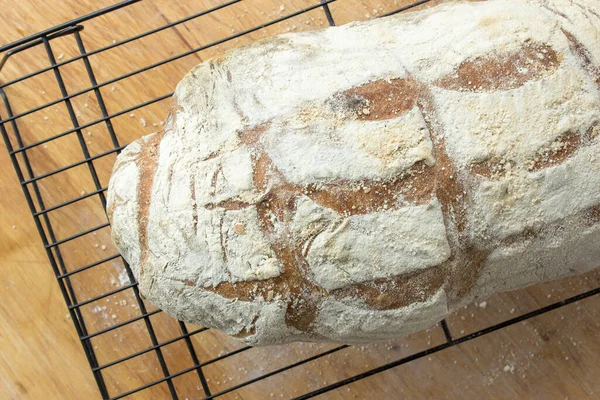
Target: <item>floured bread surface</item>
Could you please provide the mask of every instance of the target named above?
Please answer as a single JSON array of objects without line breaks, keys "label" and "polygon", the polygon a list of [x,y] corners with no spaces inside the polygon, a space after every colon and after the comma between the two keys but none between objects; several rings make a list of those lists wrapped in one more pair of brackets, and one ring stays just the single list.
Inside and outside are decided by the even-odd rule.
[{"label": "floured bread surface", "polygon": [[590,270],[600,265],[600,4],[596,0],[492,0],[480,2],[454,3],[422,11],[307,33],[288,34],[252,44],[197,66],[178,85],[165,131],[135,141],[119,155],[108,189],[108,212],[115,242],[138,278],[141,292],[158,307],[185,321],[220,329],[253,345],[303,341],[366,342],[410,333],[433,325],[451,311],[479,297]]}]

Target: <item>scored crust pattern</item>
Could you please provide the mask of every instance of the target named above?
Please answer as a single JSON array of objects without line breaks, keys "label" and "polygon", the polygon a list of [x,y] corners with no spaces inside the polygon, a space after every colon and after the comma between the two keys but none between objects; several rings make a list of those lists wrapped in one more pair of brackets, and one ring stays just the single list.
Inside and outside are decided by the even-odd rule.
[{"label": "scored crust pattern", "polygon": [[[238,210],[254,206],[257,212],[259,225],[275,256],[284,267],[280,276],[262,280],[227,282],[201,289],[235,300],[252,301],[261,298],[268,302],[276,297],[285,299],[287,306],[285,321],[287,325],[310,335],[320,306],[325,298],[359,298],[373,310],[392,310],[427,300],[443,287],[449,304],[458,304],[473,291],[483,265],[495,246],[506,246],[541,235],[566,223],[558,221],[547,227],[527,230],[504,239],[501,243],[483,242],[470,236],[468,212],[472,187],[482,179],[491,181],[502,178],[513,162],[505,159],[491,159],[472,164],[466,169],[457,166],[446,150],[444,130],[440,123],[431,87],[410,75],[403,78],[376,80],[337,93],[329,100],[359,121],[381,121],[399,117],[416,107],[426,123],[435,161],[432,166],[422,160],[389,181],[365,180],[357,182],[343,180],[316,185],[301,185],[290,182],[277,168],[260,140],[271,125],[271,121],[248,127],[239,134],[240,142],[252,150],[253,173],[252,182],[257,190],[266,193],[257,204],[234,199],[203,205],[208,209]],[[300,243],[291,238],[291,224],[300,196],[306,196],[314,202],[343,216],[359,215],[401,207],[427,204],[436,198],[440,203],[451,253],[449,258],[440,265],[396,276],[357,283],[328,291],[314,282],[306,256],[318,232]],[[545,43],[526,42],[521,49],[505,54],[488,55],[463,62],[454,73],[436,81],[433,86],[441,89],[476,93],[509,90],[550,75],[560,66],[564,56]],[[149,250],[147,237],[148,213],[161,133],[144,143],[136,161],[139,167],[138,203],[138,222],[141,275]],[[583,133],[567,132],[523,166],[531,173],[562,164],[597,136],[598,125],[597,121]],[[600,88],[600,68],[593,65],[589,52],[571,33],[563,30],[573,52]],[[600,221],[599,205],[577,214],[591,226]],[[191,186],[193,210],[192,223],[196,232],[198,221],[194,182],[192,177]],[[256,330],[252,327],[236,336],[244,337],[253,335]],[[245,226],[237,225],[233,227],[237,234],[244,235]],[[236,103],[235,108],[244,122],[248,120]],[[221,170],[217,169],[211,182],[215,186]],[[285,226],[283,230],[274,229],[274,220]],[[185,280],[185,286],[195,286],[196,282]],[[395,201],[401,195],[404,202]]]}]

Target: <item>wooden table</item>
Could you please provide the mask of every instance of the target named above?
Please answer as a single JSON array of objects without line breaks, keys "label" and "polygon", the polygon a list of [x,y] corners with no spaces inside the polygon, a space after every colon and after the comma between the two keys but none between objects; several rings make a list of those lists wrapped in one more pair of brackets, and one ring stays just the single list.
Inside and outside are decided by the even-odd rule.
[{"label": "wooden table", "polygon": [[[493,399],[595,399],[600,394],[600,298],[596,296],[388,371],[331,392],[321,398],[391,399],[470,398]],[[5,148],[0,150],[0,390],[0,399],[66,399],[101,398]],[[216,14],[193,21],[132,44],[125,50],[104,53],[91,60],[100,82],[225,36],[315,3],[307,0],[269,1],[245,1]],[[288,398],[444,342],[443,331],[437,326],[428,331],[380,344],[349,348],[223,396],[228,399]],[[102,94],[111,113],[170,92],[181,76],[195,64],[226,49],[282,31],[314,29],[328,24],[320,9],[222,45],[103,88]],[[448,320],[453,336],[458,337],[600,285],[600,272],[593,273],[494,297],[456,312]],[[172,2],[148,1],[91,21],[82,34],[88,52],[220,3],[215,0]],[[22,0],[17,3],[1,0],[0,43],[4,44],[115,2],[106,0],[53,2]],[[213,393],[335,346],[328,345],[298,344],[249,351],[203,369]],[[154,351],[105,371],[107,386],[112,395],[134,388],[162,376]],[[141,321],[92,340],[102,364],[152,345]],[[90,331],[107,328],[139,314],[139,307],[130,291],[82,307]],[[51,215],[59,239],[103,222],[105,217],[96,195],[71,207],[59,210]],[[40,184],[50,206],[95,190],[85,164]],[[167,100],[114,119],[113,124],[124,143],[159,128],[169,106]],[[72,135],[31,150],[30,155],[36,173],[43,173],[82,159],[81,150]],[[53,76],[49,73],[7,90],[15,109],[22,111],[61,96]],[[70,121],[62,104],[28,116],[21,126],[25,142],[31,143],[70,128]],[[129,283],[118,258],[102,267],[102,277],[82,274],[73,281],[82,300]],[[70,266],[84,265],[99,256],[115,253],[106,227],[62,249]],[[330,6],[338,23],[375,16],[409,1],[342,0]],[[204,360],[241,347],[239,343],[211,330],[193,336],[193,345]],[[9,61],[0,75],[0,83],[49,64],[44,50],[27,52]],[[192,365],[183,340],[162,348],[171,373]],[[92,155],[112,147],[104,125],[99,124],[84,130],[84,138]],[[98,118],[100,110],[93,94],[77,96],[72,103],[81,124]],[[70,93],[90,86],[82,63],[74,63],[61,69]],[[162,313],[150,318],[161,343],[181,334],[177,323]],[[204,396],[197,377],[190,373],[173,380],[181,398],[199,398]],[[72,39],[53,42],[55,55],[60,61],[77,55]],[[164,383],[136,394],[132,398],[168,398],[169,387]],[[102,185],[106,184],[115,155],[95,162]]]}]

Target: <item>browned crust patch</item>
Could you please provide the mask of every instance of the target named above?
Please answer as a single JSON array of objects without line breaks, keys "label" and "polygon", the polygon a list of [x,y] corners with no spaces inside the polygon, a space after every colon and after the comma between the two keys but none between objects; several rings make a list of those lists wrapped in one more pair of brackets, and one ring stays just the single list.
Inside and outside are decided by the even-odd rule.
[{"label": "browned crust patch", "polygon": [[[302,331],[309,331],[317,312],[317,306],[326,292],[306,278],[309,274],[309,267],[301,251],[301,246],[289,240],[287,230],[279,233],[275,231],[272,216],[284,224],[290,221],[293,215],[296,192],[285,187],[273,192],[257,205],[260,226],[263,231],[271,240],[271,247],[276,256],[283,265],[283,271],[281,275],[271,279],[258,281],[224,282],[219,284],[213,288],[202,288],[217,293],[227,298],[251,301],[261,298],[271,302],[275,298],[282,298],[287,300],[288,304],[286,315],[286,324]],[[244,337],[252,333],[245,332],[240,334]]]},{"label": "browned crust patch", "polygon": [[553,13],[569,21],[570,21],[570,18],[565,14],[556,9],[552,8],[545,4],[541,4],[542,7],[547,9]]},{"label": "browned crust patch", "polygon": [[600,223],[600,205],[598,205],[591,208],[586,212],[585,219],[587,223],[588,226],[593,226]]},{"label": "browned crust patch", "polygon": [[565,29],[561,29],[561,30],[569,42],[570,48],[574,55],[578,57],[583,67],[588,71],[596,73],[598,69],[593,64],[591,55],[585,46],[571,33]]},{"label": "browned crust patch", "polygon": [[538,155],[531,163],[528,167],[529,171],[538,171],[553,166],[561,164],[574,154],[575,154],[582,145],[582,138],[580,135],[572,134],[568,135],[562,136],[555,141],[553,145],[547,150]]},{"label": "browned crust patch", "polygon": [[[390,79],[373,81],[365,84],[345,91],[341,93],[342,98],[353,110],[356,114],[359,120],[382,120],[395,118],[405,113],[415,107],[418,98],[417,94],[418,86],[414,80],[410,79]],[[356,101],[349,101],[352,99]]]},{"label": "browned crust patch", "polygon": [[253,181],[254,186],[260,191],[266,190],[270,180],[273,175],[277,174],[277,177],[282,178],[275,169],[271,160],[264,152],[260,152],[259,154],[254,156]]},{"label": "browned crust patch", "polygon": [[570,216],[555,221],[540,228],[527,227],[524,231],[509,236],[502,240],[501,247],[509,247],[554,233],[565,231],[565,224],[573,223],[583,227],[590,227],[594,226],[600,222],[600,205],[595,205]]},{"label": "browned crust patch", "polygon": [[[467,197],[468,189],[466,177],[459,173],[447,152],[442,127],[432,122],[436,120],[437,113],[432,93],[427,86],[422,85],[420,90],[419,105],[429,129],[435,152],[435,189],[436,197],[440,201],[451,252],[449,259],[437,267],[438,273],[444,277],[446,294],[450,305],[457,303],[471,292],[477,281],[490,250],[477,247],[471,240],[467,232],[468,223],[467,208]],[[435,290],[428,294],[433,295]]]},{"label": "browned crust patch", "polygon": [[305,195],[318,204],[334,210],[342,215],[350,215],[365,214],[390,209],[397,209],[406,203],[416,205],[426,204],[434,198],[434,189],[435,177],[430,167],[426,166],[424,162],[419,162],[405,175],[391,182],[364,181],[360,182],[352,182],[344,181],[332,183],[321,187],[314,185],[308,185],[303,191]]},{"label": "browned crust patch", "polygon": [[255,145],[261,136],[269,128],[270,124],[269,122],[262,124],[257,126],[240,132],[239,137],[241,142],[246,145]]},{"label": "browned crust patch", "polygon": [[142,148],[135,161],[138,167],[139,179],[137,198],[138,208],[137,221],[139,236],[140,257],[139,268],[141,277],[148,258],[148,215],[151,202],[151,196],[159,155],[159,146],[163,136],[164,132],[154,134],[146,141],[140,142]]},{"label": "browned crust patch", "polygon": [[455,225],[459,236],[459,240],[467,240],[464,236],[467,225],[467,219],[465,201],[466,190],[464,186],[463,177],[459,175],[455,167],[451,161],[446,151],[444,139],[436,139],[434,142],[436,162],[436,180],[435,184],[436,190],[436,195],[442,206],[442,210],[446,219],[445,223],[455,222],[445,226],[450,227]]},{"label": "browned crust patch", "polygon": [[564,29],[561,29],[563,33],[569,41],[570,48],[574,55],[578,57],[580,61],[582,66],[587,72],[591,74],[594,81],[600,91],[600,66],[598,66],[593,64],[591,55],[588,50],[573,34],[569,32]]},{"label": "browned crust patch", "polygon": [[417,302],[423,302],[429,299],[433,293],[437,292],[441,288],[445,281],[445,275],[440,271],[439,267],[435,266],[427,269],[413,272],[394,277],[378,279],[362,283],[350,285],[343,288],[332,290],[329,294],[338,299],[343,299],[348,297],[364,300],[367,305],[373,309],[378,310],[390,310],[405,307]]},{"label": "browned crust patch", "polygon": [[235,338],[242,339],[248,336],[250,336],[256,333],[256,328],[255,324],[259,317],[257,314],[252,320],[249,326],[249,328],[237,334],[232,334],[231,336]]},{"label": "browned crust patch", "polygon": [[[117,206],[116,195],[115,197],[115,201],[112,202],[109,207],[108,206],[106,210],[108,222],[112,225],[113,223],[113,216]],[[116,171],[112,173],[114,174]]]},{"label": "browned crust patch", "polygon": [[506,172],[506,161],[500,158],[492,158],[484,161],[471,164],[469,168],[471,173],[482,176],[486,178],[491,180],[500,178],[504,176]]},{"label": "browned crust patch", "polygon": [[[242,204],[243,207],[257,207],[260,228],[271,244],[271,248],[277,258],[283,264],[283,273],[277,277],[268,280],[232,282],[223,282],[212,288],[203,287],[203,290],[214,292],[231,299],[238,299],[244,301],[253,301],[259,298],[270,301],[276,298],[284,298],[288,303],[285,322],[290,326],[303,331],[309,331],[317,312],[318,305],[325,292],[306,277],[310,275],[308,264],[302,252],[302,245],[290,240],[287,227],[282,231],[276,232],[274,219],[285,226],[289,224],[294,214],[297,198],[301,192],[299,188],[286,182],[273,165],[269,157],[258,149],[259,154],[255,158],[253,181],[255,186],[260,190],[267,188],[271,181],[275,179],[277,186],[272,188],[258,204]],[[235,209],[231,205],[238,206],[234,202],[227,208],[223,202],[214,206],[228,209]],[[251,331],[239,333],[239,337],[245,337],[255,332]]]},{"label": "browned crust patch", "polygon": [[[551,144],[540,150],[536,156],[525,164],[525,168],[530,172],[534,172],[562,164],[577,153],[578,150],[582,148],[591,137],[594,127],[592,125],[583,136],[578,134],[571,133],[563,135],[558,138]],[[484,177],[489,180],[497,180],[503,178],[506,174],[509,168],[516,167],[520,167],[514,162],[498,157],[469,165],[469,169],[471,173]]]},{"label": "browned crust patch", "polygon": [[445,77],[434,84],[437,86],[449,90],[479,92],[488,92],[500,90],[507,90],[517,88],[530,81],[540,79],[553,73],[563,61],[563,55],[555,51],[546,44],[534,42],[528,42],[520,50],[507,53],[482,56],[462,63],[454,74]]},{"label": "browned crust patch", "polygon": [[238,210],[254,206],[254,204],[245,202],[244,201],[228,199],[217,203],[209,203],[204,205],[205,209],[212,210],[216,208],[221,208],[227,210]]},{"label": "browned crust patch", "polygon": [[503,245],[510,247],[522,242],[529,240],[538,236],[540,231],[534,229],[530,227],[516,234],[511,235],[507,237],[503,240]]}]

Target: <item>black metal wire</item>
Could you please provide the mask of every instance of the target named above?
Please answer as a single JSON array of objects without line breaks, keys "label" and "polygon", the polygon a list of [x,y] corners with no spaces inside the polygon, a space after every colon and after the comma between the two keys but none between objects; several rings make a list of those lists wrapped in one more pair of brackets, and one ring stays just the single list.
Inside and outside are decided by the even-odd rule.
[{"label": "black metal wire", "polygon": [[[105,369],[118,364],[147,353],[159,347],[163,347],[176,342],[182,339],[190,340],[189,338],[197,334],[208,330],[208,328],[201,328],[191,332],[187,332],[180,336],[139,351],[128,355],[128,356],[111,361],[97,367],[97,370]],[[201,369],[200,363],[196,360],[194,360],[195,366]]]},{"label": "black metal wire", "polygon": [[298,397],[294,400],[299,400],[311,398],[376,374],[432,354],[502,329],[515,324],[540,315],[557,309],[572,303],[600,294],[600,287],[586,292],[552,304],[508,320],[456,339],[403,358],[343,380]]},{"label": "black metal wire", "polygon": [[[265,374],[211,395],[204,398],[204,400],[212,399],[232,392],[236,390],[257,382],[268,378],[294,368],[308,363],[347,348],[350,347],[347,345],[342,345],[332,349],[307,358]],[[112,400],[116,400],[130,395],[137,392],[162,383],[168,378],[174,378],[183,375],[192,371],[199,366],[192,366],[170,376],[153,381],[141,387],[122,394],[110,399]],[[251,348],[238,349],[237,354]],[[213,361],[201,364],[200,366],[205,366],[215,361],[214,359]]]},{"label": "black metal wire", "polygon": [[[60,240],[54,241],[45,245],[46,248],[49,249],[71,241],[104,228],[111,225],[107,222],[93,228],[80,232],[76,234]],[[46,217],[46,214],[43,215]]]},{"label": "black metal wire", "polygon": [[[27,186],[21,185],[23,191],[28,205],[33,216],[35,224],[45,249],[55,276],[68,273],[59,248],[55,248],[54,252],[48,246],[48,239],[39,216],[35,215],[36,209],[30,192]],[[68,277],[63,278],[65,279],[58,280],[59,287],[69,309],[69,313],[79,337],[87,335],[87,330],[85,322],[80,310],[70,308],[71,304],[77,301],[73,286]],[[11,160],[19,181],[24,181],[24,176],[15,154],[10,154],[12,149],[12,144],[3,120],[0,120],[0,130],[10,155]],[[97,367],[98,363],[92,346],[89,341],[82,340],[81,342],[88,361],[92,369]],[[103,398],[108,398],[108,392],[102,375],[98,372],[93,372],[94,377]],[[47,214],[43,214],[42,218],[47,228],[50,239],[53,243],[56,240],[53,229]],[[0,93],[9,117],[13,115],[11,106],[4,90],[0,88]],[[29,160],[28,156],[25,152],[21,154],[30,178],[34,176],[33,169]],[[38,185],[35,181],[32,186],[34,190],[35,196],[41,208],[45,208]],[[22,146],[23,144],[16,121],[14,119],[11,124],[18,145]]]},{"label": "black metal wire", "polygon": [[8,51],[20,46],[31,42],[35,39],[39,39],[45,37],[52,37],[52,34],[72,26],[92,19],[138,2],[142,0],[127,0],[93,12],[83,16],[45,30],[39,32],[35,34],[18,40],[9,44],[0,47],[0,53]]},{"label": "black metal wire", "polygon": [[330,26],[335,26],[335,22],[334,20],[328,4],[325,0],[321,0],[322,6],[328,22]]},{"label": "black metal wire", "polygon": [[[106,116],[82,125],[77,128],[73,128],[47,138],[28,145],[24,145],[11,151],[11,154],[16,154],[53,141],[77,131],[85,129],[97,124],[104,122],[111,118],[113,119],[122,115],[125,115],[147,106],[169,98],[172,96],[173,92],[161,96],[137,105]],[[47,104],[56,104],[62,101],[70,99],[75,96],[70,95]],[[105,85],[100,83],[100,85],[96,85],[89,89],[86,89],[84,93]],[[30,113],[28,112],[22,113],[27,115]],[[5,122],[10,121],[9,117]],[[46,107],[37,107],[41,109]]]},{"label": "black metal wire", "polygon": [[[112,119],[170,98],[173,93],[168,93],[119,111],[110,112],[105,103],[100,88],[240,37],[316,9],[322,10],[330,26],[334,26],[335,22],[329,4],[337,0],[316,0],[314,5],[234,34],[100,83],[96,79],[90,56],[114,49],[243,1],[232,0],[101,48],[86,52],[82,34],[85,22],[136,3],[141,0],[128,0],[89,14],[2,47],[3,56],[0,60],[0,70],[12,55],[40,46],[44,46],[50,62],[49,66],[0,84],[0,94],[7,112],[7,118],[0,117],[0,130],[46,252],[103,399],[120,399],[162,383],[167,384],[171,398],[178,399],[174,378],[192,372],[196,373],[206,399],[217,398],[278,374],[343,350],[349,346],[339,346],[220,391],[213,394],[203,371],[204,367],[252,350],[249,346],[215,357],[203,360],[190,339],[208,329],[200,328],[189,332],[184,322],[178,322],[180,336],[159,343],[150,317],[159,314],[160,310],[148,311],[140,294],[132,270],[123,259],[123,265],[129,280],[129,284],[85,300],[77,300],[71,277],[121,257],[117,254],[67,271],[61,252],[61,245],[109,226],[105,223],[59,240],[55,235],[48,213],[89,198],[97,197],[102,207],[106,206],[105,187],[101,186],[94,162],[112,154],[117,154],[124,148],[112,123]],[[454,340],[446,320],[439,322],[446,339],[444,343],[302,395],[298,399],[312,398],[348,384],[465,342],[600,293],[600,287]],[[103,374],[106,369],[153,351],[160,364],[163,377],[123,393],[109,394]],[[99,365],[91,339],[142,320],[152,344],[147,348]],[[81,307],[125,291],[132,291],[141,314],[125,321],[91,333],[87,330]],[[4,88],[29,79],[52,69],[62,97],[14,115]],[[45,206],[38,183],[49,177],[85,164],[96,187],[93,191],[49,207]],[[73,128],[33,143],[24,144],[17,122],[23,117],[64,101]],[[73,133],[77,135],[83,159],[52,171],[36,175],[29,159],[28,150]],[[71,103],[72,98],[93,91],[103,117],[85,124],[79,123]],[[105,123],[113,148],[91,157],[81,130],[100,123]],[[84,64],[90,83],[88,88],[69,94],[60,67],[81,59]],[[191,367],[172,373],[168,368],[162,347],[183,340],[193,362]],[[73,34],[79,55],[59,63],[55,58],[50,45],[53,39]],[[391,15],[426,3],[431,0],[420,0],[386,14]],[[12,142],[7,126],[11,126],[16,148]]]},{"label": "black metal wire", "polygon": [[273,371],[263,375],[244,382],[219,392],[213,395],[207,397],[206,400],[211,399],[227,394],[244,387],[267,378],[308,363],[332,354],[345,349],[349,347],[348,345],[341,345],[329,350],[310,357],[304,359]]},{"label": "black metal wire", "polygon": [[[188,332],[187,328],[184,322],[178,320],[178,324],[183,335],[186,346],[194,364],[195,365],[199,365],[199,360],[194,346],[189,337],[190,336]],[[210,396],[211,392],[209,387],[205,376],[200,365],[196,369],[196,370],[203,389],[206,396]],[[202,331],[201,329],[197,331]]]},{"label": "black metal wire", "polygon": [[[86,163],[97,160],[106,156],[119,152],[127,146],[115,146],[115,148],[106,151],[97,155],[89,157],[79,161],[57,169],[37,176],[33,178],[21,182],[22,186],[48,177],[68,170]],[[107,125],[110,121],[107,115]]]},{"label": "black metal wire", "polygon": [[[3,67],[11,56],[28,49],[34,47],[43,43],[43,39],[38,39],[23,45],[17,48],[14,48],[6,52],[0,60],[0,72]],[[73,33],[74,31],[83,29],[83,26],[72,26],[60,31],[46,37],[49,41],[55,38],[68,35]],[[0,88],[3,88],[9,86],[9,84],[0,84]],[[43,70],[47,71],[53,68],[49,67]],[[23,76],[21,80],[26,79]],[[40,73],[42,71],[37,71]],[[33,74],[30,76],[34,76]],[[34,74],[37,75],[37,73]]]},{"label": "black metal wire", "polygon": [[[134,281],[134,282],[104,293],[100,295],[75,303],[68,305],[68,309],[77,309],[89,304],[96,302],[99,300],[103,299],[124,291],[128,289],[132,289],[138,286],[138,283]],[[144,310],[142,313],[146,313]]]},{"label": "black metal wire", "polygon": [[378,18],[382,18],[388,16],[394,15],[399,13],[416,7],[422,5],[431,1],[432,0],[419,0],[400,8],[394,10],[388,13],[382,15]]},{"label": "black metal wire", "polygon": [[116,254],[100,260],[95,262],[65,273],[56,276],[56,278],[60,280],[65,278],[79,273],[84,271],[95,267],[102,264],[113,260],[121,257],[121,255],[120,254]]},{"label": "black metal wire", "polygon": [[34,213],[34,216],[39,216],[72,204],[96,195],[107,190],[107,186],[99,189],[74,198],[51,207],[43,209]]},{"label": "black metal wire", "polygon": [[[116,324],[109,327],[81,337],[80,340],[87,340],[104,334],[131,324],[141,320],[152,316],[158,314],[163,311],[157,309],[150,312],[144,313],[143,314],[128,320],[121,323]],[[155,347],[161,347],[159,346],[152,346]]]},{"label": "black metal wire", "polygon": [[[95,87],[94,91],[98,104],[106,124],[107,129],[116,153],[120,153],[122,146],[120,146],[113,127],[111,119],[108,112],[102,95],[99,89]],[[91,83],[92,87],[97,86],[97,82],[89,60],[89,55],[86,51],[79,31],[74,33],[80,54],[83,59],[86,70]],[[84,156],[88,163],[91,163],[91,159],[88,154]],[[100,198],[103,199],[104,195],[100,193]]]},{"label": "black metal wire", "polygon": [[[239,2],[243,0],[233,0],[228,2],[192,15],[171,23],[165,25],[158,28],[147,31],[143,33],[86,53],[86,57],[92,56],[123,45],[140,39],[197,18],[199,17],[216,11]],[[52,65],[51,67],[43,68],[39,70],[7,82],[0,84],[0,88],[4,88],[19,82],[41,74],[52,69]],[[59,63],[55,66],[60,67],[81,59],[85,56],[79,55]],[[75,27],[71,26],[60,32],[60,36],[63,36],[72,32],[69,31]],[[19,50],[21,51],[31,47],[37,43],[42,43],[36,41],[23,46]],[[72,20],[71,23],[78,24],[84,20]],[[76,29],[80,30],[84,27],[78,25]],[[0,63],[0,70],[2,69],[3,63]],[[15,54],[14,52],[9,55]]]},{"label": "black metal wire", "polygon": [[[185,52],[122,75],[61,98],[31,109],[27,111],[5,119],[5,123],[23,117],[32,113],[86,93],[92,90],[109,85],[130,77],[177,60],[190,55],[230,41],[248,34],[273,25],[305,13],[318,8],[323,7],[338,0],[322,0],[322,3],[311,6],[259,25],[254,27],[212,42],[210,44],[198,47]],[[47,142],[49,140],[45,140],[14,150],[16,152],[20,152]],[[82,129],[102,121],[104,119],[100,119],[90,124],[81,126]],[[74,129],[52,138],[53,139],[60,137],[75,131]],[[112,116],[117,116],[136,109],[132,108]],[[172,93],[159,97],[161,99],[171,97]],[[146,105],[152,103],[141,103]]]},{"label": "black metal wire", "polygon": [[440,323],[447,341],[447,342],[451,342],[453,339],[449,328],[447,323],[445,319],[443,319]]}]

